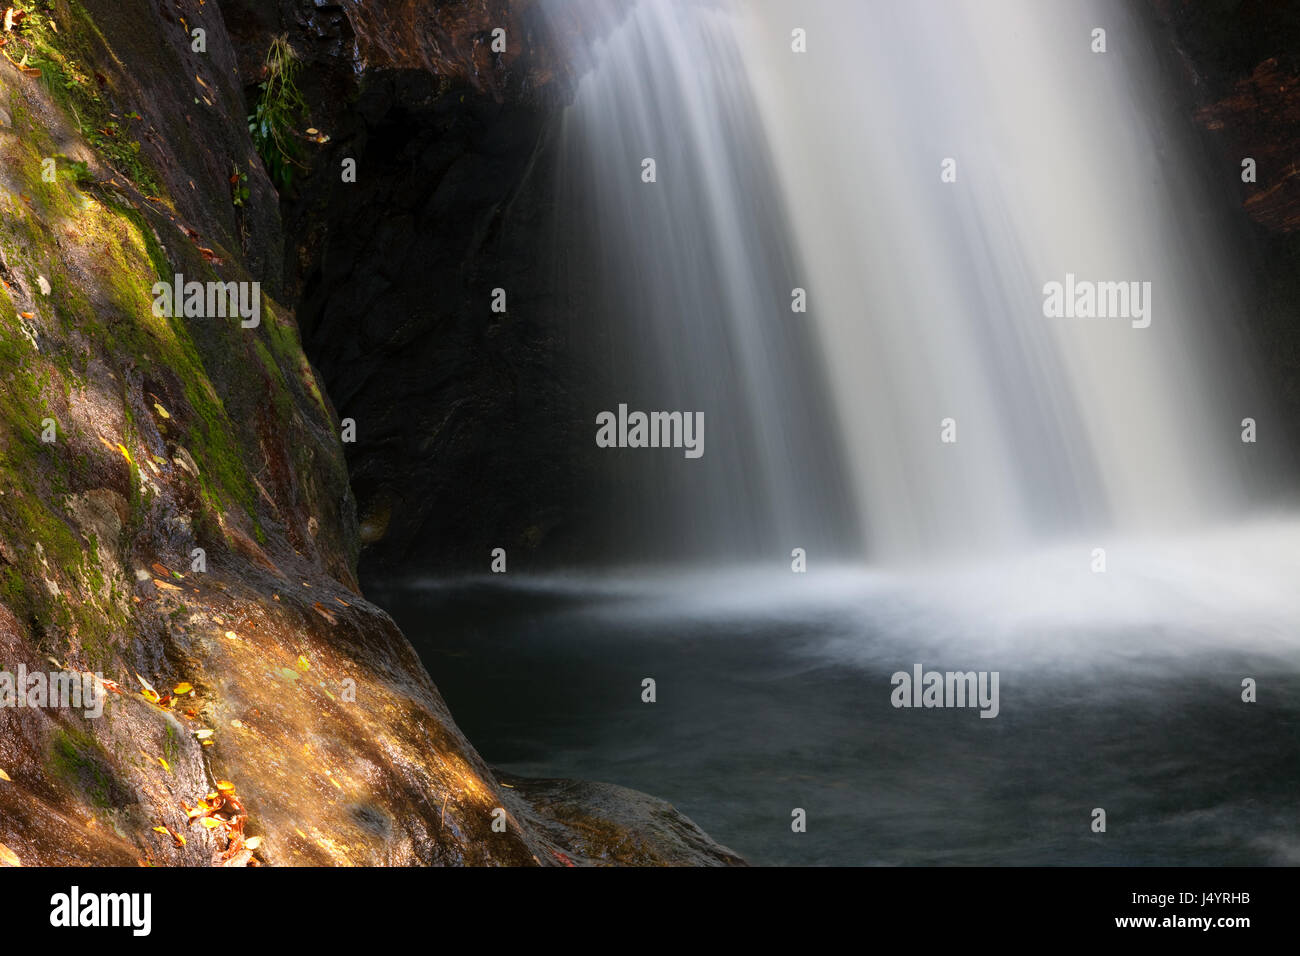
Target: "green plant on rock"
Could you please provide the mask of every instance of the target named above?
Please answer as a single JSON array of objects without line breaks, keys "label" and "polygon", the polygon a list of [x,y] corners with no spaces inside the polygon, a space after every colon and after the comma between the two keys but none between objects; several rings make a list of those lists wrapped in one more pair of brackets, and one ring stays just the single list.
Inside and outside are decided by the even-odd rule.
[{"label": "green plant on rock", "polygon": [[232,190],[232,202],[235,207],[242,208],[250,198],[251,193],[248,183],[248,173],[241,171],[237,165],[230,179]]},{"label": "green plant on rock", "polygon": [[260,92],[254,111],[248,118],[250,134],[273,182],[282,191],[290,186],[295,168],[306,168],[299,158],[299,147],[295,137],[295,131],[306,113],[306,104],[294,81],[301,65],[285,37],[277,37],[272,42],[267,54],[264,70],[265,78],[259,86]]}]

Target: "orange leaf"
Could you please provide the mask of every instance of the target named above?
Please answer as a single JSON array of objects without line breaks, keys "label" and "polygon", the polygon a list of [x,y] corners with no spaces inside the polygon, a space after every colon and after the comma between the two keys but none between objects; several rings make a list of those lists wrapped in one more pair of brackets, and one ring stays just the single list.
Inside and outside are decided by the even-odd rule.
[{"label": "orange leaf", "polygon": [[317,611],[324,619],[332,625],[337,624],[337,618],[334,613],[328,610],[320,603],[318,602],[313,604],[313,609]]}]

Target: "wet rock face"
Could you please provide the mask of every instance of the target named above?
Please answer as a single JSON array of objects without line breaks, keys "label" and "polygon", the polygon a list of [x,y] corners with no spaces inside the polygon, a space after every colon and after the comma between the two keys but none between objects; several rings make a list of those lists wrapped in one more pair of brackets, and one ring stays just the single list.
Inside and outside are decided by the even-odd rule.
[{"label": "wet rock face", "polygon": [[220,5],[235,41],[242,75],[249,84],[257,77],[271,36],[290,35],[298,52],[314,63],[329,62],[357,79],[393,71],[414,71],[487,95],[497,102],[532,103],[564,99],[573,77],[573,65],[559,52],[567,41],[582,34],[582,24],[560,4],[544,14],[537,0],[241,0],[220,0]]},{"label": "wet rock face", "polygon": [[[564,557],[584,514],[584,477],[573,469],[574,450],[591,439],[573,399],[576,370],[563,338],[569,325],[565,304],[553,298],[551,139],[575,72],[557,51],[571,47],[582,26],[561,6],[518,1],[275,3],[222,0],[249,97],[254,95],[269,37],[284,33],[305,65],[301,80],[312,126],[329,135],[328,143],[311,145],[304,168],[283,205],[287,238],[285,278],[297,308],[305,347],[341,417],[356,420],[356,441],[345,448],[359,510],[364,576],[482,569],[494,547],[505,548],[519,567],[541,554]],[[356,182],[342,182],[343,161],[356,161]],[[496,288],[505,290],[505,312],[491,309]],[[504,30],[505,52],[493,51],[496,29]]]},{"label": "wet rock face", "polygon": [[[186,225],[198,234],[204,247],[222,249],[243,261],[273,296],[278,293],[283,254],[277,197],[246,134],[246,110],[241,88],[229,80],[237,62],[218,8],[196,0],[84,0],[84,8],[96,28],[83,33],[85,55],[96,65],[93,79],[141,116],[125,134],[139,139],[144,158],[158,174]],[[240,208],[225,200],[231,194],[230,177],[237,170],[247,175],[250,199]],[[194,50],[194,30],[205,31],[206,53]],[[154,82],[165,75],[167,83]]]},{"label": "wet rock face", "polygon": [[1252,220],[1272,231],[1291,232],[1300,229],[1300,173],[1294,165],[1300,139],[1300,11],[1295,5],[1266,3],[1193,3],[1180,0],[1150,0],[1180,57],[1188,88],[1196,101],[1195,121],[1211,132],[1226,156],[1237,159],[1250,156],[1258,162],[1258,182],[1241,184],[1242,203]]},{"label": "wet rock face", "polygon": [[[397,73],[371,79],[356,105],[355,127],[287,208],[289,228],[299,236],[300,319],[305,345],[342,415],[357,421],[357,441],[346,448],[365,544],[363,574],[408,574],[432,569],[483,570],[493,548],[504,547],[523,566],[540,546],[551,547],[582,508],[572,451],[590,438],[572,398],[574,375],[560,337],[567,322],[551,291],[554,266],[546,236],[551,199],[548,141],[554,117],[549,111],[498,102],[456,86],[441,94],[436,79],[423,74]],[[331,168],[345,152],[358,158],[359,182],[345,185]],[[492,308],[499,288],[504,296],[504,312]]]},{"label": "wet rock face", "polygon": [[1296,159],[1300,143],[1300,72],[1289,71],[1275,56],[1255,66],[1250,75],[1237,81],[1229,95],[1198,111],[1197,119],[1207,129],[1223,135],[1228,153],[1255,159],[1260,183],[1243,185],[1245,210],[1256,223],[1278,232],[1300,231],[1300,164]]},{"label": "wet rock face", "polygon": [[[1203,132],[1203,145],[1223,171],[1221,182],[1236,196],[1242,211],[1244,258],[1253,271],[1243,328],[1248,329],[1279,430],[1287,435],[1288,447],[1300,446],[1300,324],[1295,303],[1300,300],[1300,169],[1295,158],[1300,155],[1300,5],[1256,2],[1194,3],[1187,0],[1150,0],[1176,61],[1170,75],[1180,73],[1187,114]],[[1241,162],[1248,157],[1255,160],[1255,182],[1243,182]]]}]

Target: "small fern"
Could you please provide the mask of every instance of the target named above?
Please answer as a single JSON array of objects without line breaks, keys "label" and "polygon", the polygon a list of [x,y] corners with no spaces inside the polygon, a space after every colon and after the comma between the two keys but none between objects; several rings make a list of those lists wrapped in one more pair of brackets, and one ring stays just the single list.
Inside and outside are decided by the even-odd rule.
[{"label": "small fern", "polygon": [[282,36],[273,40],[266,57],[265,78],[259,86],[261,91],[253,112],[248,118],[249,130],[258,153],[277,188],[284,192],[291,185],[295,168],[306,168],[299,158],[299,147],[294,132],[306,114],[306,104],[294,80],[301,65],[286,38]]}]

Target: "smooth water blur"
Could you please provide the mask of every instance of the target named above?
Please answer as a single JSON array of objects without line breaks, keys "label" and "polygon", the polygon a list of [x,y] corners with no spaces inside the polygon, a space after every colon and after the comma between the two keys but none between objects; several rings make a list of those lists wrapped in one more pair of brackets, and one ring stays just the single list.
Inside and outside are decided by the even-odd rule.
[{"label": "smooth water blur", "polygon": [[[1177,104],[1163,99],[1145,29],[1118,3],[1045,4],[1031,0],[963,0],[922,3],[808,1],[795,10],[776,0],[744,4],[747,73],[768,129],[821,336],[873,557],[1022,546],[1072,531],[1188,528],[1241,508],[1239,422],[1245,413],[1243,359],[1218,332],[1236,312],[1232,250],[1216,245],[1209,197],[1195,185],[1201,160],[1179,138]],[[1126,318],[1047,318],[1042,287],[1071,273],[1084,281],[1151,282],[1151,326],[1137,329]],[[810,53],[789,56],[789,25],[807,28]],[[956,419],[958,442],[941,445],[939,422]],[[1107,29],[1107,53],[1091,52],[1092,28]],[[940,163],[956,161],[956,183],[940,182]]]},{"label": "smooth water blur", "polygon": [[[631,786],[667,799],[719,840],[757,863],[1300,864],[1300,588],[1300,526],[1278,522],[1171,540],[1158,548],[1116,541],[1108,574],[1092,574],[1078,547],[1029,555],[1002,565],[896,573],[819,567],[802,576],[744,569],[713,575],[642,574],[435,582],[371,594],[388,607],[416,646],[460,724],[489,762],[522,775],[579,777]],[[974,709],[895,709],[890,676],[919,663],[927,670],[999,672],[999,715],[983,720]],[[790,812],[798,806],[808,811],[808,833],[790,832]],[[1094,806],[1108,811],[1106,835],[1088,830]],[[1243,677],[1258,681],[1258,703],[1241,701]],[[641,703],[641,680],[657,681],[657,703]]]},{"label": "smooth water blur", "polygon": [[[557,214],[562,263],[558,293],[572,295],[569,346],[594,369],[586,390],[596,462],[608,476],[597,493],[608,514],[609,542],[593,556],[598,560],[753,558],[794,541],[823,553],[860,548],[831,409],[806,317],[790,313],[794,251],[757,106],[745,79],[732,9],[714,4],[640,3],[603,27],[597,26],[604,3],[581,0],[600,39],[561,130]],[[596,449],[594,416],[625,402],[631,410],[703,412],[705,423],[703,457],[688,461],[680,450]],[[655,160],[655,183],[642,182],[643,159]]]},{"label": "smooth water blur", "polygon": [[[587,392],[607,535],[582,573],[370,588],[412,639],[465,731],[489,760],[517,774],[605,779],[668,798],[715,837],[758,863],[1300,863],[1300,525],[1248,517],[1248,488],[1262,488],[1264,447],[1240,442],[1241,418],[1268,420],[1233,334],[1238,305],[1231,249],[1221,242],[1178,108],[1168,103],[1143,26],[1118,3],[1020,0],[745,0],[651,0],[612,8],[600,0],[549,0],[600,18],[590,62],[560,131],[556,241],[560,294],[569,296],[569,345],[591,360]],[[596,449],[595,416],[625,403],[633,410],[705,412],[705,456],[690,460],[674,449]],[[890,676],[919,664],[927,670],[999,673],[1000,711],[893,708]],[[1045,318],[1042,287],[1070,273],[1085,281],[1151,283],[1150,328],[1134,328],[1130,318]],[[791,28],[807,29],[808,53],[791,53]],[[1108,833],[1090,832],[1092,808],[1107,809]],[[808,573],[790,573],[792,549],[807,549]],[[1096,26],[1107,28],[1108,53],[1088,49]],[[792,809],[808,811],[808,833],[791,833]],[[1258,681],[1258,703],[1240,700],[1244,677]],[[657,703],[640,702],[644,677],[657,680]],[[808,312],[790,311],[794,288],[807,290]],[[957,443],[939,441],[945,418],[956,419]],[[940,182],[941,162],[956,159],[957,182]],[[643,159],[654,158],[656,182],[642,181]],[[1092,571],[1095,548],[1105,549],[1106,573]]]},{"label": "smooth water blur", "polygon": [[[559,218],[574,247],[561,283],[598,291],[574,305],[575,348],[590,348],[606,378],[592,385],[592,412],[617,407],[704,410],[708,437],[704,458],[690,462],[663,451],[591,451],[609,462],[610,523],[621,536],[616,557],[637,562],[656,548],[668,556],[749,559],[775,547],[851,551],[877,562],[927,555],[1031,547],[1080,531],[1178,531],[1245,509],[1242,470],[1259,471],[1262,452],[1239,441],[1241,418],[1267,419],[1233,328],[1239,308],[1236,253],[1219,235],[1185,117],[1163,86],[1145,27],[1119,3],[1044,4],[1035,0],[722,1],[662,0],[631,4],[603,27],[562,130]],[[1043,286],[1069,274],[1090,282],[1151,283],[1150,328],[1133,328],[1129,318],[1045,318]],[[808,53],[791,52],[793,27],[807,30]],[[807,290],[808,312],[791,312],[791,289]],[[1107,28],[1107,53],[1089,49],[1096,26]],[[955,420],[957,443],[940,442],[941,421]],[[957,182],[940,182],[941,162],[955,159]],[[657,182],[640,179],[644,157],[657,161]]]}]

